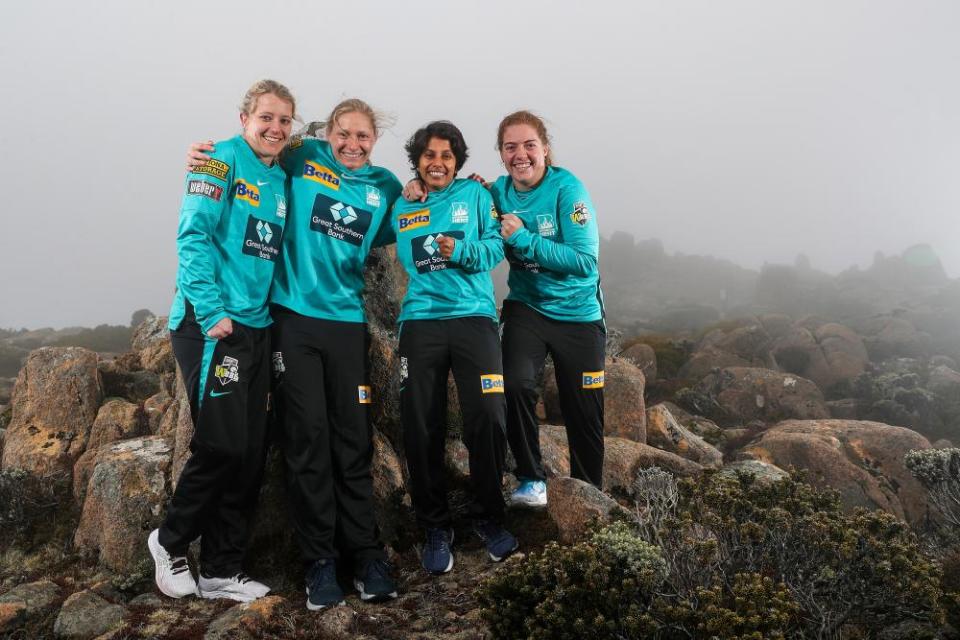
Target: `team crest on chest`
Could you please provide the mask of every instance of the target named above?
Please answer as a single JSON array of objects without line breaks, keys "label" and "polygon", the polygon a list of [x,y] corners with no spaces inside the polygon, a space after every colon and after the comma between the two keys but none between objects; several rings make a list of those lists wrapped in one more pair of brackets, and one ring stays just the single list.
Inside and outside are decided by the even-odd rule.
[{"label": "team crest on chest", "polygon": [[454,224],[464,224],[468,222],[469,216],[468,208],[466,202],[453,202],[451,206],[451,222]]}]

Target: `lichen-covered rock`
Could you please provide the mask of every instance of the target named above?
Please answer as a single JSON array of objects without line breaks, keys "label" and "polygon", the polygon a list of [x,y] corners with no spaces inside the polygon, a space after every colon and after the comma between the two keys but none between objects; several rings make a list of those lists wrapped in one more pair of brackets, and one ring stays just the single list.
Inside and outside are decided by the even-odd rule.
[{"label": "lichen-covered rock", "polygon": [[656,352],[650,345],[642,343],[636,343],[621,352],[620,357],[631,361],[640,368],[646,380],[656,380],[657,376],[657,363]]},{"label": "lichen-covered rock", "polygon": [[139,355],[142,368],[155,373],[162,373],[173,372],[176,366],[169,337],[169,331],[167,327],[168,318],[164,316],[153,316],[141,323],[134,331],[132,339],[132,347]]},{"label": "lichen-covered rock", "polygon": [[696,476],[704,470],[701,465],[672,453],[644,444],[620,438],[605,438],[605,456],[603,470],[603,484],[606,491],[631,496],[634,490],[634,484],[638,471],[652,467],[658,467],[680,477]]},{"label": "lichen-covered rock", "polygon": [[828,366],[831,378],[829,382],[825,381],[821,388],[826,391],[834,384],[851,381],[864,372],[869,361],[867,349],[861,337],[848,327],[837,323],[826,323],[816,329],[814,334]]},{"label": "lichen-covered rock", "polygon": [[931,447],[926,438],[909,429],[868,421],[832,420],[788,420],[773,426],[741,452],[741,456],[772,464],[782,469],[794,468],[806,471],[810,482],[819,487],[830,487],[838,490],[846,506],[884,509],[911,523],[921,522],[927,512],[925,490],[906,468],[903,461],[904,453],[912,449],[925,449]]},{"label": "lichen-covered rock", "polygon": [[261,628],[275,620],[279,614],[280,609],[285,601],[281,596],[269,595],[249,603],[239,604],[232,607],[211,622],[204,636],[204,640],[253,640],[262,636]]},{"label": "lichen-covered rock", "polygon": [[5,633],[11,631],[23,621],[26,617],[26,605],[21,602],[5,603],[0,601],[0,633]]},{"label": "lichen-covered rock", "polygon": [[647,412],[647,443],[653,446],[673,453],[707,467],[720,467],[724,461],[722,453],[703,439],[690,431],[680,424],[666,405],[661,403],[650,408]]},{"label": "lichen-covered rock", "polygon": [[69,640],[90,640],[107,632],[121,624],[126,614],[126,610],[123,606],[111,603],[90,590],[85,590],[73,594],[65,601],[56,619],[54,626],[54,635],[58,638],[63,638]]},{"label": "lichen-covered rock", "polygon": [[132,570],[139,561],[147,557],[144,535],[158,524],[169,493],[167,479],[171,461],[172,448],[168,440],[157,435],[119,442],[103,449],[98,457],[88,485],[80,523],[74,537],[75,546],[82,552],[99,552],[101,562],[114,571],[120,572]]},{"label": "lichen-covered rock", "polygon": [[109,397],[122,397],[139,403],[159,392],[161,388],[161,381],[160,374],[143,369],[128,369],[123,359],[112,360],[99,363],[99,370],[103,384],[104,396]]},{"label": "lichen-covered rock", "polygon": [[1,469],[20,468],[39,476],[57,472],[71,474],[73,465],[86,449],[88,438],[103,396],[97,368],[98,357],[95,353],[82,348],[42,348],[31,353],[19,374],[12,399],[12,417],[6,432]]},{"label": "lichen-covered rock", "polygon": [[[33,616],[54,605],[60,599],[60,587],[50,580],[45,579],[39,581],[19,585],[0,596],[0,607],[5,607],[8,617],[6,627],[0,621],[0,634],[16,626],[25,619]],[[0,618],[5,617],[0,613]]]},{"label": "lichen-covered rock", "polygon": [[376,507],[377,520],[381,530],[382,539],[391,542],[412,530],[410,518],[409,499],[406,493],[403,464],[386,437],[374,428],[372,443],[373,447],[372,469],[374,498]]},{"label": "lichen-covered rock", "polygon": [[154,435],[160,435],[164,417],[168,409],[173,402],[173,398],[167,390],[165,384],[162,384],[160,391],[144,401],[143,408],[144,417],[146,424],[147,432]]},{"label": "lichen-covered rock", "polygon": [[787,472],[772,464],[758,460],[740,460],[725,465],[719,472],[720,476],[731,477],[736,477],[741,474],[745,474],[753,476],[757,482],[764,483],[771,483],[781,480],[789,475]]},{"label": "lichen-covered rock", "polygon": [[547,480],[548,513],[555,524],[561,541],[569,544],[578,541],[586,532],[591,521],[609,522],[617,515],[622,512],[622,508],[611,498],[589,483],[573,478],[553,478]]},{"label": "lichen-covered rock", "polygon": [[[641,370],[632,362],[624,359],[607,357],[605,362],[604,377],[604,428],[606,436],[623,437],[639,442],[646,442],[646,421],[644,399],[645,379]],[[547,365],[544,370],[543,391],[543,399],[547,421],[563,423],[559,394],[552,365]]]},{"label": "lichen-covered rock", "polygon": [[715,418],[722,426],[733,426],[757,420],[768,423],[790,418],[801,419],[823,419],[830,416],[823,395],[814,383],[798,376],[778,372],[767,369],[733,367],[711,373],[698,383],[694,391],[712,400],[704,409],[715,412],[707,417]]},{"label": "lichen-covered rock", "polygon": [[119,398],[110,398],[100,408],[91,430],[87,446],[87,450],[99,448],[109,443],[134,437],[143,433],[145,426],[145,417],[140,406]]},{"label": "lichen-covered rock", "polygon": [[960,399],[960,373],[950,367],[943,365],[938,365],[933,367],[930,371],[926,387],[931,391],[945,398],[956,399]]}]

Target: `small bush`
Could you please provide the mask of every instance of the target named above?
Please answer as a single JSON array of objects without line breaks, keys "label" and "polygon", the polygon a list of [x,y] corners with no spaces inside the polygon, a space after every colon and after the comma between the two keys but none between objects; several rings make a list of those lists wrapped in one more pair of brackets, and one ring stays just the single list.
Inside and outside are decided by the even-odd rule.
[{"label": "small bush", "polygon": [[0,554],[13,547],[29,549],[52,538],[73,514],[72,508],[61,514],[60,498],[67,493],[70,479],[60,473],[47,476],[37,476],[18,469],[9,469],[0,472]]},{"label": "small bush", "polygon": [[929,492],[930,501],[938,508],[946,520],[955,527],[960,527],[960,448],[946,448],[942,449],[911,450],[904,456],[904,464],[911,473]]}]

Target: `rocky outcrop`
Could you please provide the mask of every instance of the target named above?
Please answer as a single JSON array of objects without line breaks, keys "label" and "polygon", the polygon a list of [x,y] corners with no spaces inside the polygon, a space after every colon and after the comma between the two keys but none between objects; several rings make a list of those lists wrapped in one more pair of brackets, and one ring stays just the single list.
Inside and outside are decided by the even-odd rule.
[{"label": "rocky outcrop", "polygon": [[680,424],[666,405],[662,403],[650,408],[647,412],[647,443],[655,447],[673,453],[707,467],[718,467],[722,465],[723,457],[722,453],[699,436],[693,433]]},{"label": "rocky outcrop", "polygon": [[239,604],[232,607],[211,622],[204,636],[204,640],[253,640],[261,636],[259,630],[263,625],[276,619],[285,600],[281,596],[269,595],[249,603]]},{"label": "rocky outcrop", "polygon": [[726,465],[719,471],[719,475],[734,478],[743,474],[753,476],[757,482],[764,483],[772,483],[783,479],[789,476],[787,472],[780,468],[772,464],[758,460],[747,459],[733,462]]},{"label": "rocky outcrop", "polygon": [[548,512],[557,528],[560,541],[570,544],[582,538],[592,521],[610,522],[622,509],[617,502],[589,483],[574,478],[554,478],[547,481]]},{"label": "rocky outcrop", "polygon": [[689,477],[697,475],[703,471],[703,466],[669,452],[644,444],[620,438],[605,438],[605,454],[603,470],[603,486],[606,491],[633,497],[634,483],[640,470],[655,467],[663,469],[678,477]]},{"label": "rocky outcrop", "polygon": [[704,413],[722,425],[732,426],[758,420],[768,423],[790,418],[803,419],[822,419],[830,416],[823,395],[814,383],[798,376],[776,372],[768,369],[733,367],[709,374],[696,386],[695,391],[710,400],[703,409]]},{"label": "rocky outcrop", "polygon": [[54,636],[68,640],[90,640],[108,632],[121,624],[126,614],[126,610],[122,605],[112,604],[92,591],[84,590],[73,594],[65,601],[56,619],[54,626]]},{"label": "rocky outcrop", "polygon": [[[646,442],[645,426],[644,394],[645,382],[644,375],[634,363],[625,359],[608,357],[605,362],[604,379],[604,421],[605,435],[626,438],[639,442]],[[563,419],[553,366],[549,365],[544,368],[543,393],[543,400],[547,421],[563,424]]]},{"label": "rocky outcrop", "polygon": [[166,373],[175,371],[175,362],[167,328],[168,318],[152,316],[139,325],[135,330],[131,341],[133,351],[138,352],[141,368],[156,373]]},{"label": "rocky outcrop", "polygon": [[655,350],[650,345],[642,343],[636,343],[625,349],[620,353],[620,357],[631,361],[641,370],[646,380],[656,380],[657,376],[657,359]]},{"label": "rocky outcrop", "polygon": [[[40,581],[18,585],[0,596],[0,634],[11,632],[29,618],[33,617],[56,604],[60,598],[60,587],[54,582],[45,579]],[[11,639],[18,636],[10,634]]]},{"label": "rocky outcrop", "polygon": [[168,440],[158,435],[124,441],[108,446],[98,456],[88,486],[81,519],[74,537],[75,546],[82,552],[99,552],[101,563],[118,572],[130,571],[137,565],[137,561],[146,557],[146,546],[142,544],[145,534],[159,523],[168,494],[168,479],[172,450]]},{"label": "rocky outcrop", "polygon": [[18,377],[12,400],[12,418],[6,432],[2,461],[2,469],[20,468],[39,475],[54,473],[72,474],[73,464],[84,451],[103,396],[97,368],[98,359],[96,353],[80,348],[42,348],[30,353]]},{"label": "rocky outcrop", "polygon": [[895,357],[921,357],[928,354],[930,343],[930,336],[917,330],[916,326],[906,318],[895,314],[875,317],[865,324],[864,330],[866,334],[865,344],[873,360],[882,360]]},{"label": "rocky outcrop", "polygon": [[875,422],[839,420],[789,420],[773,426],[742,451],[741,456],[772,464],[782,469],[794,468],[807,471],[809,481],[818,486],[837,489],[846,507],[860,507],[884,509],[912,523],[920,522],[926,513],[926,494],[923,488],[904,466],[903,457],[906,451],[931,447],[926,438],[911,430]]},{"label": "rocky outcrop", "polygon": [[145,425],[145,417],[140,406],[120,398],[113,398],[108,400],[100,407],[90,433],[87,449],[96,449],[113,442],[134,437],[143,433]]}]

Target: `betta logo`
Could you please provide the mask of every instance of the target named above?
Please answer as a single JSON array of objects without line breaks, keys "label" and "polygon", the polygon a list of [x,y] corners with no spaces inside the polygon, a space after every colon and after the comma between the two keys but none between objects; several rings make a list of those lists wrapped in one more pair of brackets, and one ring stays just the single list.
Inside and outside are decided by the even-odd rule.
[{"label": "betta logo", "polygon": [[317,163],[307,160],[304,165],[303,178],[315,181],[328,187],[334,190],[339,190],[340,186],[340,179],[338,175],[326,167]]},{"label": "betta logo", "polygon": [[424,209],[405,214],[398,216],[398,228],[400,233],[426,226],[430,223],[430,209]]},{"label": "betta logo", "polygon": [[604,387],[604,371],[598,371],[594,372],[582,372],[582,388],[587,389],[598,389]]},{"label": "betta logo", "polygon": [[371,404],[372,400],[371,387],[367,385],[358,385],[358,402],[361,404]]},{"label": "betta logo", "polygon": [[499,374],[486,374],[480,376],[481,384],[481,389],[483,394],[494,393],[504,393],[504,385],[503,376]]},{"label": "betta logo", "polygon": [[260,193],[258,187],[239,178],[235,183],[236,191],[236,199],[248,202],[255,207],[259,207],[260,201]]}]

